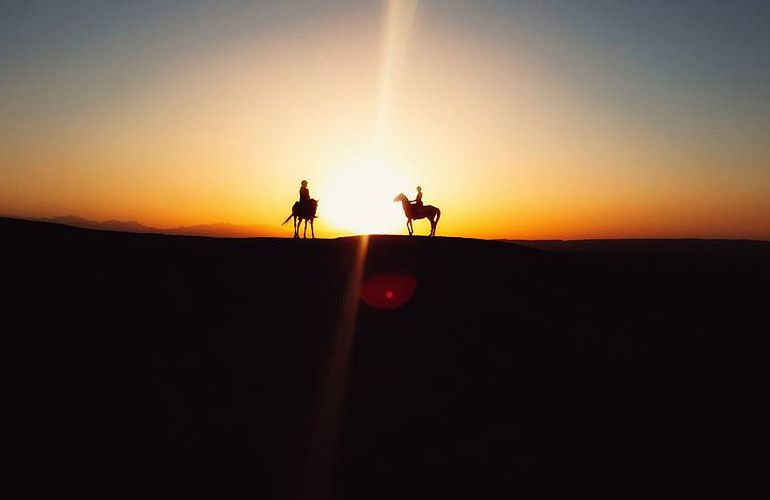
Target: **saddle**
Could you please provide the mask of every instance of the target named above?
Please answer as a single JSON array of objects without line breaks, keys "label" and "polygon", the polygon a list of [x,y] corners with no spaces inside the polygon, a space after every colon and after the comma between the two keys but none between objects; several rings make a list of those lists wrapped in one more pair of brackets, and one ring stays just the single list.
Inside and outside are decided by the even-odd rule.
[{"label": "saddle", "polygon": [[421,204],[419,205],[415,203],[410,203],[410,212],[413,218],[418,218],[424,216],[424,205]]},{"label": "saddle", "polygon": [[293,212],[299,215],[310,217],[314,217],[317,209],[317,200],[314,199],[310,199],[305,201],[299,201],[295,202],[293,208]]}]

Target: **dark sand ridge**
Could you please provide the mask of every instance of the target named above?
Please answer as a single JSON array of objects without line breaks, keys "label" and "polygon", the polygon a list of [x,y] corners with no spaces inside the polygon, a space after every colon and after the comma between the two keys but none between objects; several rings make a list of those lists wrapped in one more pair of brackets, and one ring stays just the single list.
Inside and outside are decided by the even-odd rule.
[{"label": "dark sand ridge", "polygon": [[[672,251],[635,252],[633,243],[608,251],[591,247],[576,253],[473,239],[378,236],[370,238],[364,273],[365,281],[389,272],[416,278],[414,294],[401,308],[386,310],[360,305],[331,482],[332,498],[492,498],[494,493],[606,491],[623,497],[632,492],[716,487],[720,481],[736,489],[761,468],[750,453],[762,447],[764,380],[767,369],[767,291],[770,287],[770,243],[700,241],[684,251],[682,239],[672,242]],[[221,239],[96,231],[46,223],[1,219],[8,349],[13,389],[8,405],[19,417],[13,428],[23,443],[12,449],[15,458],[62,488],[74,485],[104,495],[128,490],[179,495],[210,492],[224,498],[234,488],[257,498],[291,498],[303,476],[321,384],[359,238],[295,241],[288,239]]]}]

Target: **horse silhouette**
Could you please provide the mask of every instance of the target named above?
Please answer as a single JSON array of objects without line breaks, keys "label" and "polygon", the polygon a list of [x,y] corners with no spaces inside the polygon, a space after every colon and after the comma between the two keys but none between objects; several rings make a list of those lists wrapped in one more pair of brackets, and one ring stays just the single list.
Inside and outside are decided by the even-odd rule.
[{"label": "horse silhouette", "polygon": [[435,236],[436,228],[440,218],[441,212],[439,208],[431,205],[420,206],[411,204],[406,196],[402,193],[394,198],[394,202],[401,202],[407,221],[407,227],[410,237],[413,233],[413,220],[427,218],[431,224],[430,236]]},{"label": "horse silhouette", "polygon": [[319,200],[311,199],[305,203],[295,202],[292,208],[292,212],[282,224],[283,227],[289,220],[293,218],[294,232],[294,238],[299,238],[299,228],[303,219],[305,222],[303,236],[303,238],[306,238],[306,234],[308,221],[310,222],[312,239],[314,239],[314,230],[313,223],[316,216],[318,201]]}]

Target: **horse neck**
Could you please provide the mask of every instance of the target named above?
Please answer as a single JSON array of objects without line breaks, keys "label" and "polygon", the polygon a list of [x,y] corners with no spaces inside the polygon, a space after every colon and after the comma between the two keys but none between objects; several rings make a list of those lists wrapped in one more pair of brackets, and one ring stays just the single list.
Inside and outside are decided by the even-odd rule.
[{"label": "horse neck", "polygon": [[402,206],[405,211],[409,210],[410,204],[408,200],[406,197],[405,198],[404,196],[401,200]]}]

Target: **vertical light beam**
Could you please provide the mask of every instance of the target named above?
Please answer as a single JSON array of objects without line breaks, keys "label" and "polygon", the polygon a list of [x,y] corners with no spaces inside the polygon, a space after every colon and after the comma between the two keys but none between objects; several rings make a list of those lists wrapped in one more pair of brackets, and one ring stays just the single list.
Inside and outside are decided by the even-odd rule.
[{"label": "vertical light beam", "polygon": [[396,87],[400,79],[403,66],[405,59],[407,46],[417,7],[418,0],[388,0],[385,9],[385,17],[383,25],[382,65],[380,72],[380,76],[376,128],[376,146],[380,149],[387,135],[395,102]]},{"label": "vertical light beam", "polygon": [[[360,236],[354,259],[349,282],[342,302],[337,330],[331,344],[328,366],[321,391],[309,454],[304,473],[301,498],[325,499],[331,497],[333,474],[337,459],[336,450],[343,413],[343,409],[360,296],[360,290],[369,241],[369,236]],[[381,156],[383,145],[386,140],[395,99],[395,90],[401,75],[406,49],[416,10],[418,0],[386,0],[382,52],[382,62],[377,107],[375,144],[377,157]]]},{"label": "vertical light beam", "polygon": [[349,281],[341,304],[337,330],[331,341],[328,362],[317,409],[308,457],[305,468],[300,499],[331,499],[333,473],[336,462],[336,451],[346,392],[349,367],[358,310],[361,285],[369,240],[368,234],[359,237]]}]

